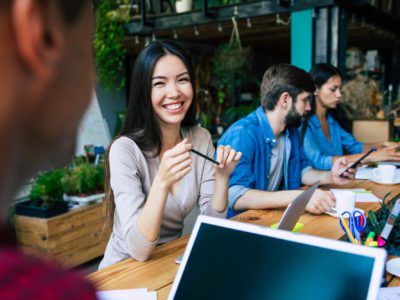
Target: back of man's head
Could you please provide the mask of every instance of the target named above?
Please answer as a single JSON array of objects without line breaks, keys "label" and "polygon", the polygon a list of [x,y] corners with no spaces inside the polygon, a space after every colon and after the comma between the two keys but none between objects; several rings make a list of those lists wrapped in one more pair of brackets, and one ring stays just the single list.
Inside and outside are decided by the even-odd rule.
[{"label": "back of man's head", "polygon": [[80,1],[74,0],[57,0],[58,4],[60,8],[60,11],[65,21],[69,23],[73,23],[78,17],[84,6],[88,4],[86,3],[90,1],[88,0],[78,0]]},{"label": "back of man's head", "polygon": [[[59,8],[59,11],[65,22],[69,23],[73,23],[78,17],[81,12],[82,12],[82,8],[86,5],[89,0],[56,0],[57,3]],[[11,6],[9,5],[15,0],[0,0],[0,10],[4,8]]]},{"label": "back of man's head", "polygon": [[267,110],[271,111],[275,108],[282,93],[287,92],[293,99],[295,101],[298,94],[305,92],[313,93],[315,89],[315,86],[311,76],[305,71],[299,68],[289,64],[277,64],[268,68],[263,77],[260,90],[261,102],[262,106]]},{"label": "back of man's head", "polygon": [[25,178],[33,176],[37,171],[66,164],[74,154],[76,135],[80,121],[89,103],[94,84],[94,73],[92,43],[94,24],[94,17],[90,0],[52,0],[48,1],[28,0],[0,0],[0,91],[0,139],[6,141],[7,145],[0,150],[0,183],[0,223],[3,217],[2,213],[15,191]]}]

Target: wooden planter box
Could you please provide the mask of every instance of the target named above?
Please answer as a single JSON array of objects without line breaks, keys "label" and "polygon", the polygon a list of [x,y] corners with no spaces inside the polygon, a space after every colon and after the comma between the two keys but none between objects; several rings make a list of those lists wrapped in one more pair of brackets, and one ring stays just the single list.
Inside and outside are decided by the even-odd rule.
[{"label": "wooden planter box", "polygon": [[30,202],[29,200],[24,202],[15,204],[15,214],[18,215],[23,215],[32,217],[43,218],[48,218],[65,213],[68,211],[68,203],[64,201],[61,201],[57,203],[56,202],[54,206],[48,208],[38,207],[31,205],[31,200]]},{"label": "wooden planter box", "polygon": [[107,229],[103,230],[105,219],[103,215],[103,211],[102,202],[90,205],[73,209],[66,213],[61,215],[46,219],[23,216],[15,216],[15,225],[17,240],[22,250],[26,253],[57,259],[63,266],[70,268],[81,264],[104,254],[111,230]]}]

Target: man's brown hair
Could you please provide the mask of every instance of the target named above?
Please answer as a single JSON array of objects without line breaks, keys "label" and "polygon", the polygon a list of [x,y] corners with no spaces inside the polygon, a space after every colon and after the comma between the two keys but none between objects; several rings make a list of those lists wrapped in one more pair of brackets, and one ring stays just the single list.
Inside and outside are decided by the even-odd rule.
[{"label": "man's brown hair", "polygon": [[305,71],[299,68],[289,64],[277,64],[268,68],[263,77],[260,89],[261,103],[266,110],[273,111],[278,102],[279,98],[282,93],[287,92],[292,98],[295,103],[298,94],[305,92],[314,93],[315,87],[312,77]]}]

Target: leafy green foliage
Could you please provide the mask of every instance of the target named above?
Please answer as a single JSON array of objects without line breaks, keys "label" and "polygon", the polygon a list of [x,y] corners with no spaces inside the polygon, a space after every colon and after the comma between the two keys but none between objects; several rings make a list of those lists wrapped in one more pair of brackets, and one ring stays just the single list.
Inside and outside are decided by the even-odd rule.
[{"label": "leafy green foliage", "polygon": [[260,104],[260,103],[259,99],[255,99],[249,104],[244,104],[236,106],[232,106],[226,109],[223,114],[223,118],[225,126],[226,127],[227,127],[234,122],[239,119],[243,118],[255,110]]},{"label": "leafy green foliage", "polygon": [[38,175],[33,184],[29,197],[33,204],[40,207],[51,207],[55,203],[59,201],[63,201],[63,190],[62,179],[67,171],[64,167],[63,169],[57,169],[44,172]]},{"label": "leafy green foliage", "polygon": [[125,80],[123,73],[124,64],[123,63],[126,52],[123,46],[123,42],[125,38],[125,33],[124,26],[129,19],[129,10],[125,10],[118,8],[118,2],[128,4],[130,0],[116,1],[118,0],[103,0],[98,5],[96,14],[97,20],[97,27],[94,40],[94,45],[97,69],[98,70],[99,78],[105,90],[109,91],[120,90],[125,86]]},{"label": "leafy green foliage", "polygon": [[[377,212],[369,211],[367,225],[364,231],[364,241],[368,235],[372,231],[376,233],[375,237],[379,236],[386,223],[392,209],[397,199],[400,199],[400,193],[388,201],[388,197],[391,193],[387,193],[383,199],[381,206],[381,210]],[[386,249],[390,255],[400,255],[400,218],[397,218],[390,235],[385,246]]]},{"label": "leafy green foliage", "polygon": [[88,163],[80,163],[74,167],[69,170],[62,180],[62,183],[64,192],[70,195],[95,194],[95,193],[102,192],[104,188],[104,166],[101,164],[96,165]]},{"label": "leafy green foliage", "polygon": [[213,72],[220,87],[223,87],[226,91],[228,97],[232,99],[236,88],[241,86],[241,84],[248,78],[250,55],[250,48],[241,48],[238,41],[234,41],[226,44],[221,44],[216,50],[215,55],[212,60],[213,66]]}]

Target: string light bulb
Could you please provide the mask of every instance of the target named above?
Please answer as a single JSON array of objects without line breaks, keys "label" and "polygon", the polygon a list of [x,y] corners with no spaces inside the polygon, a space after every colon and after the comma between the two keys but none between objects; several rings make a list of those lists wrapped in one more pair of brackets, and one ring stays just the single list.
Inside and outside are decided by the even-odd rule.
[{"label": "string light bulb", "polygon": [[218,32],[223,32],[223,28],[221,23],[219,23],[218,28]]},{"label": "string light bulb", "polygon": [[200,34],[198,29],[195,25],[194,30],[194,34],[195,36],[199,36]]},{"label": "string light bulb", "polygon": [[247,28],[252,28],[252,24],[250,18],[247,18],[246,22]]},{"label": "string light bulb", "polygon": [[138,45],[140,43],[139,38],[140,37],[136,36],[135,35],[134,40],[135,45]]},{"label": "string light bulb", "polygon": [[174,28],[173,33],[173,37],[174,39],[178,39],[178,35],[176,30]]}]

